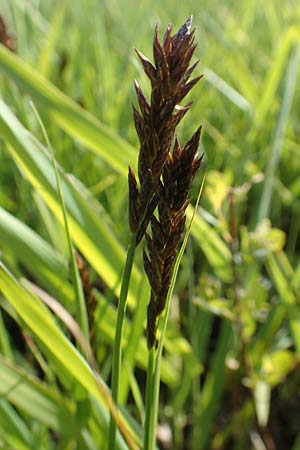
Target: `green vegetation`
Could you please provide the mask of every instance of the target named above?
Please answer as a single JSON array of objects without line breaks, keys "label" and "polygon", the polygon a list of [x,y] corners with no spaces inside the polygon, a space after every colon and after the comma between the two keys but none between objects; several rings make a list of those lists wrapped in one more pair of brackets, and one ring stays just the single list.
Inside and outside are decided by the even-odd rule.
[{"label": "green vegetation", "polygon": [[[201,122],[203,126],[200,151],[205,153],[206,180],[174,287],[168,324],[161,320],[159,330],[165,334],[158,375],[161,379],[157,449],[164,450],[295,450],[299,449],[300,261],[300,94],[300,6],[297,0],[198,1],[172,2],[83,0],[71,1],[0,0],[0,10],[8,35],[1,31],[1,40],[10,48],[0,47],[0,449],[106,450],[111,415],[117,423],[116,450],[142,449],[148,355],[145,330],[150,288],[142,264],[143,243],[136,249],[128,293],[128,303],[123,328],[119,394],[120,412],[111,401],[110,390],[118,302],[130,233],[128,222],[128,164],[136,171],[139,146],[132,117],[131,103],[136,103],[133,80],[137,79],[146,95],[151,91],[133,47],[151,56],[154,24],[158,23],[161,31],[172,22],[176,31],[191,13],[197,30],[195,58],[202,61],[197,72],[205,76],[186,99],[196,101],[179,126],[180,143],[187,141]],[[194,206],[203,181],[203,172],[196,177],[190,196]],[[194,207],[187,207],[187,224],[193,218]],[[50,143],[45,137],[39,115]]]}]

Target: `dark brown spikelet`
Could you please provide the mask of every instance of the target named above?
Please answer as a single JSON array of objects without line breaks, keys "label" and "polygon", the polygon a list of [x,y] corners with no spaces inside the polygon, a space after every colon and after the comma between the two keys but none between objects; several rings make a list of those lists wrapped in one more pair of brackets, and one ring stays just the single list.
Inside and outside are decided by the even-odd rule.
[{"label": "dark brown spikelet", "polygon": [[81,281],[84,294],[86,300],[88,316],[90,335],[90,343],[92,348],[94,349],[95,339],[95,323],[94,319],[95,315],[95,311],[97,303],[93,290],[93,287],[90,281],[90,274],[86,263],[82,257],[76,252],[76,261]]},{"label": "dark brown spikelet", "polygon": [[4,19],[0,14],[0,42],[11,51],[14,52],[16,51],[16,43],[13,35],[7,31],[7,29],[6,24]]},{"label": "dark brown spikelet", "polygon": [[175,260],[183,238],[186,217],[185,212],[188,205],[188,192],[196,173],[201,165],[202,157],[198,158],[197,153],[201,131],[200,127],[182,149],[177,139],[175,141],[173,152],[168,154],[163,170],[157,194],[158,198],[158,219],[152,214],[151,221],[151,235],[146,233],[146,248],[144,252],[144,265],[151,287],[151,295],[147,311],[147,337],[148,347],[152,348],[156,343],[156,335],[157,321],[164,309],[174,267]]},{"label": "dark brown spikelet", "polygon": [[137,81],[134,82],[139,106],[139,110],[133,107],[134,121],[140,144],[138,164],[138,171],[139,187],[132,169],[129,169],[129,220],[131,232],[136,234],[136,246],[139,243],[145,233],[151,217],[158,203],[157,191],[165,164],[169,154],[174,138],[176,127],[190,108],[192,103],[182,106],[178,105],[202,76],[199,76],[189,81],[191,75],[198,62],[190,66],[190,64],[196,45],[194,41],[194,29],[192,29],[192,21],[190,17],[175,35],[171,35],[172,27],[168,25],[161,44],[156,26],[153,47],[154,64],[140,52],[135,50],[151,83],[151,96],[149,101],[145,96]]}]

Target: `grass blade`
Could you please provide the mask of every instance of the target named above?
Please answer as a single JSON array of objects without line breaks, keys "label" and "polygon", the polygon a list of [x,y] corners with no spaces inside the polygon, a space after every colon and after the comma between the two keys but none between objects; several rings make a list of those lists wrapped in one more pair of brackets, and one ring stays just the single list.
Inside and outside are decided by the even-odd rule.
[{"label": "grass blade", "polygon": [[47,80],[40,75],[34,68],[28,65],[17,56],[1,45],[0,48],[0,67],[6,76],[10,79],[15,81],[19,88],[27,92],[39,106],[46,111],[49,116],[57,125],[63,129],[73,137],[78,139],[107,162],[112,167],[117,171],[127,177],[128,164],[134,165],[134,160],[135,152],[132,146],[123,140],[110,129],[100,122],[91,114],[84,110]]},{"label": "grass blade", "polygon": [[82,285],[79,274],[79,271],[75,259],[74,250],[70,234],[66,208],[63,196],[61,184],[57,166],[52,146],[51,146],[45,127],[33,103],[30,103],[41,127],[49,152],[50,152],[52,164],[54,169],[58,196],[61,207],[63,218],[63,223],[67,239],[72,274],[73,280],[76,305],[76,314],[81,328],[87,340],[89,337],[89,326],[86,302],[84,296]]},{"label": "grass blade", "polygon": [[274,284],[277,290],[281,300],[286,309],[289,320],[290,327],[297,353],[300,354],[300,308],[293,291],[290,286],[291,284],[289,279],[287,279],[278,262],[275,255],[269,255],[266,264],[267,269]]},{"label": "grass blade", "polygon": [[283,101],[276,129],[270,157],[267,167],[258,213],[257,223],[259,223],[265,218],[269,216],[271,201],[274,185],[275,173],[279,163],[283,140],[285,131],[293,100],[295,93],[296,84],[300,55],[298,47],[292,52],[287,72],[284,94],[283,95]]}]

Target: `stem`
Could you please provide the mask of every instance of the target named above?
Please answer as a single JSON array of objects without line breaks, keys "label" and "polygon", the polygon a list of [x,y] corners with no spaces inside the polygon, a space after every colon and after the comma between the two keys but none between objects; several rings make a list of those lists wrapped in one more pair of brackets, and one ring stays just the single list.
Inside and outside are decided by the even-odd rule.
[{"label": "stem", "polygon": [[76,317],[87,341],[89,341],[89,324],[87,310],[81,281],[77,265],[75,259],[74,250],[70,232],[66,206],[64,201],[62,185],[60,180],[60,176],[53,149],[50,142],[46,129],[38,112],[33,102],[29,102],[32,108],[40,126],[46,142],[50,155],[55,175],[58,196],[61,206],[63,219],[66,235],[70,258],[70,263],[72,276],[74,285],[74,289],[76,305]]},{"label": "stem", "polygon": [[[152,400],[152,406],[153,408],[151,416],[151,423],[150,428],[151,432],[150,437],[150,443],[149,450],[155,450],[156,440],[156,430],[158,418],[159,401],[160,389],[160,374],[162,354],[166,330],[169,316],[170,312],[171,298],[174,286],[175,281],[177,274],[178,266],[174,268],[173,279],[167,300],[166,310],[163,318],[162,331],[159,342],[155,362],[154,374]],[[177,261],[181,259],[180,255]]]},{"label": "stem", "polygon": [[[130,243],[128,247],[121,288],[117,312],[117,319],[114,343],[113,348],[112,375],[112,399],[117,407],[118,406],[119,396],[119,390],[121,366],[121,348],[123,329],[126,306],[127,294],[128,294],[129,284],[133,263],[136,245],[135,246],[136,235],[132,233]],[[109,450],[113,450],[115,448],[116,428],[116,423],[111,414],[109,432]]]},{"label": "stem", "polygon": [[153,346],[150,350],[149,348],[148,357],[147,377],[146,388],[146,409],[145,413],[144,436],[144,450],[152,450],[153,446],[152,447],[153,435],[154,437],[154,444],[155,442],[155,437],[156,433],[155,431],[155,427],[156,422],[154,422],[153,417],[155,408],[154,401],[154,393],[153,388],[155,372],[154,374],[155,350]]},{"label": "stem", "polygon": [[177,267],[174,268],[173,278],[167,299],[167,303],[165,313],[163,317],[162,330],[155,358],[155,348],[153,347],[149,351],[148,361],[147,378],[146,403],[146,414],[145,427],[144,450],[155,450],[156,442],[156,430],[158,417],[160,386],[160,375],[161,361],[165,335],[170,311],[171,299],[172,294],[179,264],[183,252],[181,248],[179,259],[177,257]]},{"label": "stem", "polygon": [[156,442],[156,431],[158,416],[160,385],[160,368],[165,335],[170,311],[171,299],[179,266],[187,241],[189,230],[186,234],[185,238],[175,263],[170,287],[168,293],[165,312],[162,321],[161,334],[155,358],[155,351],[154,347],[149,350],[147,378],[146,405],[146,416],[145,427],[144,450],[155,450]]}]

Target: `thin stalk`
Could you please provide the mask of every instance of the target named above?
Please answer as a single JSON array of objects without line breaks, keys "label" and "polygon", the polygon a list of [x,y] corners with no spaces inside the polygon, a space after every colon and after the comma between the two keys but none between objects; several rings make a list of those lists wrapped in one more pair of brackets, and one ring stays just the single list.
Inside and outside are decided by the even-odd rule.
[{"label": "thin stalk", "polygon": [[[119,390],[121,366],[121,347],[125,314],[126,308],[126,303],[134,257],[136,245],[136,237],[135,233],[132,233],[130,243],[128,248],[122,281],[120,296],[118,304],[116,328],[113,349],[112,374],[112,382],[111,386],[112,394],[112,398],[115,404],[118,405],[119,399]],[[109,433],[109,450],[113,450],[115,445],[116,431],[116,423],[111,414]]]},{"label": "thin stalk", "polygon": [[[189,232],[187,232],[175,264],[172,280],[168,294],[165,313],[163,317],[162,330],[156,355],[154,372],[147,371],[147,385],[151,386],[151,398],[146,396],[146,415],[149,408],[150,409],[149,418],[150,423],[146,426],[149,428],[149,443],[147,447],[145,445],[144,450],[154,450],[156,443],[156,429],[158,417],[159,398],[160,386],[160,376],[162,352],[167,325],[170,311],[171,301],[173,291],[181,259],[185,249]],[[149,352],[149,362],[152,358],[151,353],[155,351],[153,347]],[[148,373],[154,379],[148,381]]]},{"label": "thin stalk", "polygon": [[122,378],[122,382],[120,390],[120,403],[125,405],[129,390],[129,373],[134,370],[135,359],[136,355],[136,349],[138,345],[144,330],[144,322],[145,312],[147,305],[149,294],[149,286],[147,282],[146,277],[143,276],[138,290],[138,298],[140,299],[137,304],[135,310],[131,328],[128,337],[126,348],[124,351],[124,357],[126,361],[126,367],[123,366],[121,374]]},{"label": "thin stalk", "polygon": [[40,126],[46,142],[51,158],[54,170],[58,196],[61,204],[64,226],[65,228],[70,258],[71,271],[74,285],[75,296],[76,304],[77,302],[76,315],[81,329],[86,339],[89,340],[89,325],[86,305],[81,282],[77,265],[75,259],[74,251],[68,223],[67,212],[63,196],[62,188],[56,161],[54,156],[54,152],[47,134],[45,127],[33,102],[29,102],[32,108]]},{"label": "thin stalk", "polygon": [[153,347],[149,350],[148,355],[147,380],[146,383],[146,409],[145,413],[144,436],[144,450],[149,450],[153,448],[152,446],[153,436],[155,433],[153,417],[154,407],[153,401],[154,399],[153,385],[154,381],[154,374],[155,352],[155,348]]}]

